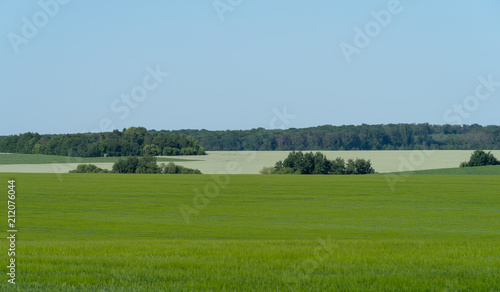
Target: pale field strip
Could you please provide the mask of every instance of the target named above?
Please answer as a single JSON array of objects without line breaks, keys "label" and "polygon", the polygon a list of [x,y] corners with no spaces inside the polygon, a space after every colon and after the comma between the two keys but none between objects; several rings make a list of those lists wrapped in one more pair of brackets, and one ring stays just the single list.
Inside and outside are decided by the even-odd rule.
[{"label": "pale field strip", "polygon": [[[406,150],[396,150],[392,151],[387,150],[383,151],[319,151],[326,155],[328,159],[334,159],[341,156],[344,160],[357,158],[370,159],[375,170],[380,173],[413,170],[421,170],[459,167],[460,162],[468,160],[473,151],[469,150],[438,150],[434,151]],[[202,156],[177,156],[174,158],[185,159],[195,159],[199,161],[183,161],[175,162],[175,164],[198,169],[205,174],[212,174],[226,172],[229,168],[233,173],[244,174],[258,174],[262,167],[267,166],[272,166],[279,160],[284,160],[291,151],[207,151],[208,155]],[[76,168],[79,163],[58,163],[54,164],[32,164],[0,165],[0,172],[15,173],[65,173]],[[97,166],[106,169],[111,169],[114,163],[93,163]],[[495,157],[500,158],[500,150],[492,150]]]}]

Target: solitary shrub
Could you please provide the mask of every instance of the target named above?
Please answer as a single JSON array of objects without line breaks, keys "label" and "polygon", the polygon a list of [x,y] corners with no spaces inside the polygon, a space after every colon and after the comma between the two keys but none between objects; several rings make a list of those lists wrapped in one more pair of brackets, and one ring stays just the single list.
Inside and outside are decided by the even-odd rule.
[{"label": "solitary shrub", "polygon": [[500,161],[496,158],[494,156],[491,152],[491,151],[487,153],[485,151],[481,150],[475,150],[472,154],[468,162],[462,162],[459,167],[473,167],[477,166],[496,165],[500,165]]}]

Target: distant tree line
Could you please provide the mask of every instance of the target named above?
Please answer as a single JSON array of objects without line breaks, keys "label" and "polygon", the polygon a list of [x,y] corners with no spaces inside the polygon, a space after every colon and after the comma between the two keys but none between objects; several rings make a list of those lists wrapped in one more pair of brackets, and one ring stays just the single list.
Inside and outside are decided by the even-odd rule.
[{"label": "distant tree line", "polygon": [[131,127],[122,131],[116,130],[112,132],[100,133],[73,134],[59,135],[40,135],[37,133],[27,133],[3,137],[0,141],[0,152],[15,153],[56,155],[82,157],[121,156],[164,155],[205,155],[205,149],[196,141],[192,138],[174,133],[162,133],[154,131],[148,131],[142,127]]},{"label": "distant tree line", "polygon": [[462,162],[459,167],[474,167],[479,166],[496,165],[500,165],[500,161],[490,152],[486,153],[485,151],[481,150],[477,150],[472,153],[472,154],[469,160],[470,161]]},{"label": "distant tree line", "polygon": [[265,167],[261,170],[261,174],[334,174],[338,175],[361,174],[370,174],[375,172],[371,165],[370,160],[358,159],[348,159],[347,164],[343,158],[337,158],[334,160],[328,160],[325,155],[320,152],[312,153],[314,152],[305,153],[292,151],[284,161],[278,161],[274,167]]},{"label": "distant tree line", "polygon": [[0,152],[61,155],[85,157],[112,156],[167,155],[205,155],[205,150],[216,151],[253,150],[286,150],[290,151],[319,150],[401,150],[430,149],[447,150],[500,149],[500,126],[461,125],[400,124],[372,125],[357,125],[334,126],[328,125],[301,129],[273,130],[264,129],[215,131],[201,130],[149,131],[141,127],[133,127],[120,131],[92,134],[42,135],[31,133],[3,137],[0,141]]},{"label": "distant tree line", "polygon": [[71,173],[127,173],[150,174],[201,174],[201,170],[188,168],[176,165],[172,162],[165,164],[158,165],[155,157],[151,156],[145,156],[143,157],[130,157],[126,159],[119,159],[119,161],[114,164],[111,171],[97,167],[96,165],[90,164],[79,164],[75,170],[69,171]]},{"label": "distant tree line", "polygon": [[359,126],[334,126],[328,125],[301,129],[271,130],[260,128],[249,130],[233,130],[221,131],[193,130],[161,131],[161,133],[172,133],[188,136],[196,140],[208,150],[212,151],[225,150],[323,150],[403,150],[426,149],[457,150],[488,149],[500,149],[500,126],[462,125],[399,124],[375,125],[368,125],[364,124]]}]

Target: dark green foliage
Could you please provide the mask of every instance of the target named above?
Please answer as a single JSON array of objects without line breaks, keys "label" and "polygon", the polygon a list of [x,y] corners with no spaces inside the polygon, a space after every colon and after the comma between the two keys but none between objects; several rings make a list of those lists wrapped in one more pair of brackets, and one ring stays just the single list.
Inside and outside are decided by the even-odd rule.
[{"label": "dark green foliage", "polygon": [[[52,155],[34,154],[11,154],[7,155],[0,155],[0,165],[11,164],[42,164],[65,163],[89,164],[102,163],[114,163],[127,157],[89,157],[83,158],[79,157],[59,156]],[[177,158],[171,157],[157,157],[158,162],[176,162],[183,161],[181,162],[194,161],[191,159]]]},{"label": "dark green foliage", "polygon": [[161,173],[162,169],[158,166],[156,158],[153,156],[145,156],[141,158],[140,158],[137,166],[136,173],[151,174]]},{"label": "dark green foliage", "polygon": [[359,126],[350,125],[338,126],[327,125],[300,129],[293,128],[285,130],[268,130],[261,128],[249,130],[218,131],[196,130],[162,131],[160,133],[171,133],[189,136],[196,140],[208,150],[212,151],[259,150],[344,150],[409,150],[420,149],[465,150],[481,148],[494,150],[500,148],[500,126],[460,125],[399,124],[375,125],[368,125],[364,124]]},{"label": "dark green foliage", "polygon": [[372,169],[370,160],[366,160],[357,158],[355,160],[351,159],[348,159],[347,165],[345,168],[345,174],[368,174],[373,173],[375,172],[373,168]]},{"label": "dark green foliage", "polygon": [[26,133],[4,137],[0,142],[0,152],[31,154],[60,155],[64,156],[81,157],[121,156],[158,155],[205,155],[205,149],[201,146],[194,139],[181,135],[148,131],[142,127],[132,127],[121,131],[116,130],[112,132],[102,133],[71,134],[63,135],[40,135],[36,133]]},{"label": "dark green foliage", "polygon": [[320,152],[312,153],[313,152],[305,153],[292,151],[284,161],[278,161],[272,169],[264,167],[261,171],[262,174],[290,174],[294,173],[297,174],[370,174],[375,172],[371,165],[371,161],[357,158],[355,160],[349,159],[346,166],[344,159],[338,158],[332,161],[328,160],[325,155]]},{"label": "dark green foliage", "polygon": [[491,152],[486,153],[485,151],[481,150],[475,150],[472,154],[469,161],[467,162],[462,162],[459,167],[474,167],[479,166],[496,165],[500,165],[500,161],[496,158],[494,156]]},{"label": "dark green foliage", "polygon": [[163,167],[162,173],[167,174],[201,174],[201,171],[197,169],[193,169],[184,167],[183,166],[175,165],[175,164],[171,162],[166,165],[163,165],[162,169]]},{"label": "dark green foliage", "polygon": [[342,158],[339,157],[331,161],[331,166],[330,173],[332,174],[336,174],[338,175],[347,173],[346,172],[346,167],[345,160]]},{"label": "dark green foliage", "polygon": [[130,157],[125,160],[121,159],[113,165],[113,172],[120,173],[133,173],[154,174],[161,173],[161,168],[157,164],[156,158],[152,156],[145,156],[140,158],[134,157]]},{"label": "dark green foliage", "polygon": [[112,167],[113,172],[118,173],[136,173],[137,168],[139,164],[139,159],[136,157],[130,157],[126,159],[125,160],[121,159],[113,165],[113,169]]},{"label": "dark green foliage", "polygon": [[132,127],[122,131],[114,130],[113,132],[64,135],[42,135],[31,133],[3,137],[0,141],[0,152],[35,154],[44,154],[85,157],[112,156],[167,155],[205,155],[205,149],[213,151],[226,150],[348,150],[397,150],[436,149],[441,150],[500,149],[500,126],[460,125],[401,124],[371,125],[364,124],[360,126],[347,125],[341,126],[327,125],[303,129],[269,130],[261,128],[249,130],[218,131],[198,130],[154,131],[139,127]]},{"label": "dark green foliage", "polygon": [[107,173],[111,172],[109,170],[100,168],[95,165],[91,164],[79,164],[75,170],[68,171],[70,172],[68,173]]},{"label": "dark green foliage", "polygon": [[[331,165],[332,165],[331,161],[327,159],[325,155],[319,152],[317,152],[312,158],[312,163],[313,165],[312,170],[312,174],[321,174],[330,173],[331,171]],[[311,156],[312,152],[310,154],[306,154],[306,157]],[[311,161],[311,158],[308,159]]]}]

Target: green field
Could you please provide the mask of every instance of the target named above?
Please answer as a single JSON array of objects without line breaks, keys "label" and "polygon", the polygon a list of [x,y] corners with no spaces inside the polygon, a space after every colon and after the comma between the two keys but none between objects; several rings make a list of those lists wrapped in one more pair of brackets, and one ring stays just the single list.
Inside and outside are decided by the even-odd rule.
[{"label": "green field", "polygon": [[[500,180],[495,176],[433,176],[423,175],[407,176],[392,191],[383,175],[357,176],[286,176],[238,175],[215,177],[208,175],[129,175],[107,174],[1,174],[7,201],[7,179],[16,179],[17,193],[17,291],[336,291],[499,291],[498,268],[500,264]],[[13,290],[5,274],[0,286],[1,291]],[[7,265],[7,243],[4,239],[4,251],[0,259]],[[192,213],[183,216],[180,207]]]},{"label": "green field", "polygon": [[[0,165],[25,164],[40,164],[63,163],[112,163],[117,162],[120,158],[124,159],[128,157],[84,157],[86,158],[78,157],[59,156],[53,155],[29,154],[0,154]],[[191,161],[197,161],[192,159],[188,159],[165,157],[158,157],[157,160],[159,162],[168,162]]]},{"label": "green field", "polygon": [[500,175],[500,166],[496,165],[495,166],[489,165],[491,166],[470,167],[454,168],[434,169],[413,171],[394,173],[385,173],[388,174],[393,174],[410,175],[414,174],[419,175]]}]

